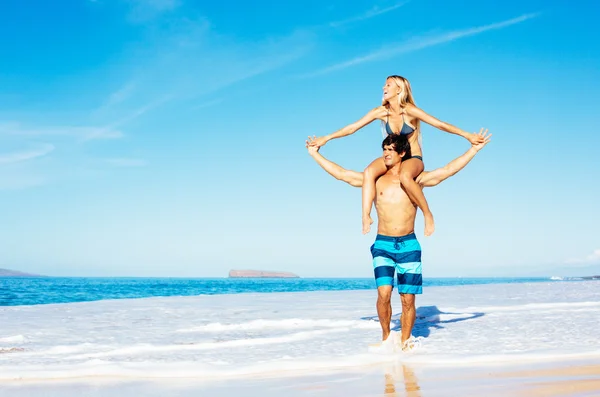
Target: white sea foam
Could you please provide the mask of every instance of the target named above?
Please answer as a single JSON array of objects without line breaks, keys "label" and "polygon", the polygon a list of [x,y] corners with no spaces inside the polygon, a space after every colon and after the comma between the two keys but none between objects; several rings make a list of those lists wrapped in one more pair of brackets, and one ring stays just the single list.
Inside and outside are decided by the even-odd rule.
[{"label": "white sea foam", "polygon": [[[481,285],[425,288],[423,295],[417,297],[417,319],[413,334],[422,337],[421,347],[412,353],[381,354],[369,353],[369,346],[381,337],[375,309],[376,290],[351,291],[222,295],[118,300],[49,305],[1,307],[0,350],[0,359],[0,380],[21,379],[50,379],[97,376],[137,378],[195,377],[209,380],[233,376],[322,371],[334,368],[360,366],[383,362],[397,361],[440,366],[472,365],[585,358],[600,359],[600,343],[596,322],[600,315],[600,285],[597,281],[555,282],[544,283]],[[394,293],[392,327],[398,331],[400,304],[398,296]]]},{"label": "white sea foam", "polygon": [[212,333],[228,331],[243,330],[247,331],[252,330],[280,329],[291,330],[296,329],[319,328],[331,328],[348,327],[357,328],[370,327],[364,321],[350,320],[341,320],[335,321],[327,319],[318,320],[312,319],[307,319],[293,318],[291,319],[269,320],[259,319],[250,321],[246,323],[233,323],[223,324],[218,322],[190,328],[177,330],[177,332],[185,333],[200,332],[208,332]]},{"label": "white sea foam", "polygon": [[14,335],[16,336],[12,336],[4,337],[0,338],[0,343],[24,343],[25,341],[25,337],[22,335]]}]

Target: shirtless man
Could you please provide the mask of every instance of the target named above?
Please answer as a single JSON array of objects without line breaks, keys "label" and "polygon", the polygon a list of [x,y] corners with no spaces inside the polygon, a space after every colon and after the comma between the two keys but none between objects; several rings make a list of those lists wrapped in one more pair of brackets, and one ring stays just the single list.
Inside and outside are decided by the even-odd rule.
[{"label": "shirtless man", "polygon": [[[401,342],[402,350],[410,350],[414,347],[415,338],[411,336],[416,317],[415,294],[422,294],[421,247],[414,233],[414,227],[417,205],[410,200],[400,183],[399,172],[403,157],[410,157],[410,145],[404,135],[389,135],[382,143],[384,161],[388,171],[377,180],[375,205],[378,219],[378,232],[375,242],[371,247],[375,279],[378,292],[377,311],[382,330],[382,346],[394,345],[394,341],[388,339],[392,314],[391,295],[393,289],[394,273],[396,273],[398,289],[402,305],[401,328]],[[472,145],[468,151],[445,166],[431,171],[424,171],[415,179],[421,188],[435,186],[464,168],[483,147],[490,141],[491,135],[482,129],[479,134],[484,142]],[[356,187],[361,187],[363,182],[363,173],[347,170],[323,157],[317,147],[310,145],[312,137],[306,143],[309,153],[322,168],[337,179]]]}]

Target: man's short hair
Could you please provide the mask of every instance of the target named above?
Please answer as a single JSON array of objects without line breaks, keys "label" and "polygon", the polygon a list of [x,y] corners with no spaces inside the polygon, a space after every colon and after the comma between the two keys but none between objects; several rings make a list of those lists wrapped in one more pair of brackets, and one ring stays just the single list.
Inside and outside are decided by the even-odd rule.
[{"label": "man's short hair", "polygon": [[397,153],[400,154],[404,152],[403,160],[411,157],[411,149],[410,144],[406,136],[402,134],[390,134],[382,141],[382,149],[387,145],[392,145]]}]

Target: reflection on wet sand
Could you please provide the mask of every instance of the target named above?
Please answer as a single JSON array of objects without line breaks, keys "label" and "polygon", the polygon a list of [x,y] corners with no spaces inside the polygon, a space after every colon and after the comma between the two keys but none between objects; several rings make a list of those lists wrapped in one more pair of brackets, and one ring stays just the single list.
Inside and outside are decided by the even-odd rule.
[{"label": "reflection on wet sand", "polygon": [[385,378],[384,397],[398,397],[402,395],[409,397],[421,397],[420,387],[418,383],[418,380],[413,370],[409,366],[402,364],[402,377],[405,393],[400,395],[397,391],[397,379],[400,378],[400,372],[398,367],[396,367],[391,371],[386,371]]}]

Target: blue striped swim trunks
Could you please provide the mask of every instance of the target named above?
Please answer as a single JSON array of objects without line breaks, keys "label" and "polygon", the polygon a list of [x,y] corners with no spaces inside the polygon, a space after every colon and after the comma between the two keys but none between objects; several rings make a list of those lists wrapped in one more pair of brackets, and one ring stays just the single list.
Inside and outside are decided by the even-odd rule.
[{"label": "blue striped swim trunks", "polygon": [[371,247],[371,252],[373,259],[374,273],[377,287],[385,285],[394,285],[394,274],[396,271],[398,291],[402,294],[422,294],[422,278],[421,247],[414,233],[398,237],[385,236],[378,234],[374,243]]}]

